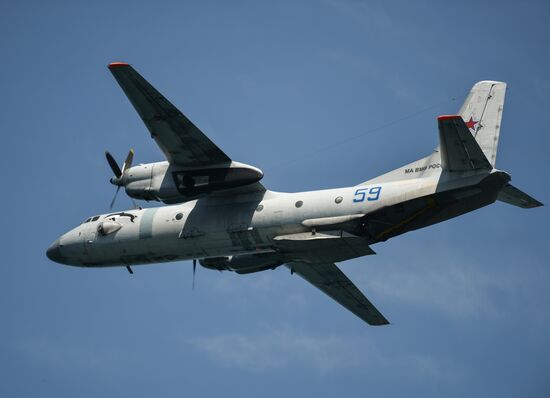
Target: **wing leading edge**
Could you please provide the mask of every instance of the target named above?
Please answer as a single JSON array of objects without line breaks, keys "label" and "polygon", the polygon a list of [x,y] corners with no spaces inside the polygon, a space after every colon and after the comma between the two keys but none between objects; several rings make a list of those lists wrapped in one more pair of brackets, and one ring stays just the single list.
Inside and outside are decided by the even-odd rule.
[{"label": "wing leading edge", "polygon": [[170,163],[187,168],[196,168],[229,164],[232,160],[218,147],[179,110],[149,83],[128,63],[116,62],[109,65],[109,69],[127,96],[148,129],[152,137],[156,142]]}]

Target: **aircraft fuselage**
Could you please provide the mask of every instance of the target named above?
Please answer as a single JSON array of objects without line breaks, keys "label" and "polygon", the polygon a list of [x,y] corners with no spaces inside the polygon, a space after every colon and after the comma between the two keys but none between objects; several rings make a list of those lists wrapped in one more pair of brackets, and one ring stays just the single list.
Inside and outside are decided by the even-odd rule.
[{"label": "aircraft fuselage", "polygon": [[[120,266],[220,257],[228,257],[242,254],[275,252],[273,239],[278,236],[300,233],[312,233],[337,230],[364,236],[366,244],[372,244],[407,231],[391,229],[388,236],[373,233],[370,226],[369,214],[379,214],[381,210],[403,203],[453,192],[453,186],[447,186],[432,179],[411,179],[395,182],[370,184],[352,187],[295,193],[279,193],[268,191],[261,194],[242,195],[237,197],[209,197],[181,204],[143,209],[135,209],[95,216],[60,237],[48,250],[48,255],[52,260],[69,265],[89,267]],[[452,180],[462,192],[486,179],[488,174],[467,176],[459,182]],[[406,225],[430,213],[428,206],[422,204],[420,212],[415,209],[411,210],[412,218],[405,212],[402,217]],[[484,205],[494,201],[505,180],[501,178],[498,184],[481,194],[489,198]],[[455,205],[465,198],[461,195],[436,207],[439,215],[445,208]],[[472,207],[462,206],[460,214],[481,206],[477,205]],[[453,214],[434,221],[451,218]],[[116,227],[114,231],[109,233],[109,227]],[[471,195],[481,195],[476,190]],[[485,203],[477,198],[475,203]]]}]

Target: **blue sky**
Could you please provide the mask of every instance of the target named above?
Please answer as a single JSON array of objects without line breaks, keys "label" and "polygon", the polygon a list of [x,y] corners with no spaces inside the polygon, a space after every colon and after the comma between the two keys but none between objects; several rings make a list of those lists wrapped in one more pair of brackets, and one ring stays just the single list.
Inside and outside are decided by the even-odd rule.
[{"label": "blue sky", "polygon": [[[56,237],[90,215],[106,212],[114,190],[103,152],[107,148],[121,161],[131,146],[139,163],[160,160],[162,155],[105,66],[112,61],[129,61],[234,159],[258,166],[265,172],[264,184],[276,191],[298,191],[356,184],[427,154],[437,143],[436,115],[456,113],[472,84],[484,78],[509,82],[496,165],[512,174],[514,184],[545,203],[549,203],[547,113],[550,108],[549,5],[545,2],[370,2],[329,0],[276,2],[3,2],[0,6],[0,111],[3,135],[3,260],[0,269],[0,396],[53,397],[220,395],[247,397],[314,396],[420,396],[425,397],[548,396],[550,389],[550,289],[549,207],[528,211],[498,203],[462,217],[376,245],[377,255],[340,265],[393,324],[387,327],[371,328],[285,269],[244,276],[198,269],[197,288],[192,291],[190,262],[139,267],[131,278],[123,268],[88,270],[52,264],[45,256],[45,249]],[[130,201],[121,194],[116,207],[130,208]]]}]

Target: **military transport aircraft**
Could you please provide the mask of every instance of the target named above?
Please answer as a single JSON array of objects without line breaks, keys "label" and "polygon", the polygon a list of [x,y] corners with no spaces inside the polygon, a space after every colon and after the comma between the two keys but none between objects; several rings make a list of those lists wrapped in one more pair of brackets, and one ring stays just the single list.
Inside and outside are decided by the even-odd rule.
[{"label": "military transport aircraft", "polygon": [[390,323],[344,274],[334,263],[375,253],[370,246],[398,235],[455,217],[490,204],[497,200],[524,208],[538,207],[542,204],[510,184],[511,175],[495,168],[506,83],[494,81],[482,81],[475,84],[458,114],[438,117],[439,145],[430,155],[380,176],[351,187],[296,193],[281,193],[268,190],[260,183],[263,173],[258,168],[234,161],[218,147],[185,116],[127,63],[115,62],[109,68],[166,157],[166,161],[132,166],[133,154],[131,150],[121,169],[109,152],[105,155],[115,175],[110,181],[119,188],[123,187],[131,198],[165,202],[169,205],[144,209],[139,208],[89,217],[80,225],[59,237],[47,250],[47,256],[55,262],[84,267],[125,266],[131,273],[133,265],[186,260],[193,260],[193,274],[197,258],[202,266],[216,270],[226,270],[244,274],[272,269],[284,265],[371,325],[382,325]]}]

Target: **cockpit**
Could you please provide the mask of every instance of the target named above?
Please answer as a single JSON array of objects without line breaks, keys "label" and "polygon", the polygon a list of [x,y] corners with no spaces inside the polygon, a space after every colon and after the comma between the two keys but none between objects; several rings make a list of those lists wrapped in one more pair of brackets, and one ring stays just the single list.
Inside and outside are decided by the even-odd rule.
[{"label": "cockpit", "polygon": [[[88,217],[78,226],[59,237],[47,250],[47,256],[53,261],[64,264],[73,265],[84,265],[91,261],[103,261],[98,259],[104,254],[106,245],[110,243],[121,229],[128,231],[127,235],[139,230],[141,211],[130,210]],[[104,250],[93,250],[91,249],[99,244]]]},{"label": "cockpit", "polygon": [[101,217],[99,216],[95,216],[91,217],[82,222],[82,224],[83,224],[96,221]]},{"label": "cockpit", "polygon": [[103,216],[99,215],[91,217],[88,218],[81,223],[81,225],[92,222],[94,222],[102,218],[106,220],[117,221],[122,217],[126,217],[133,223],[134,221],[137,217],[138,216],[129,212],[116,212],[118,213],[114,213],[108,214]]}]

